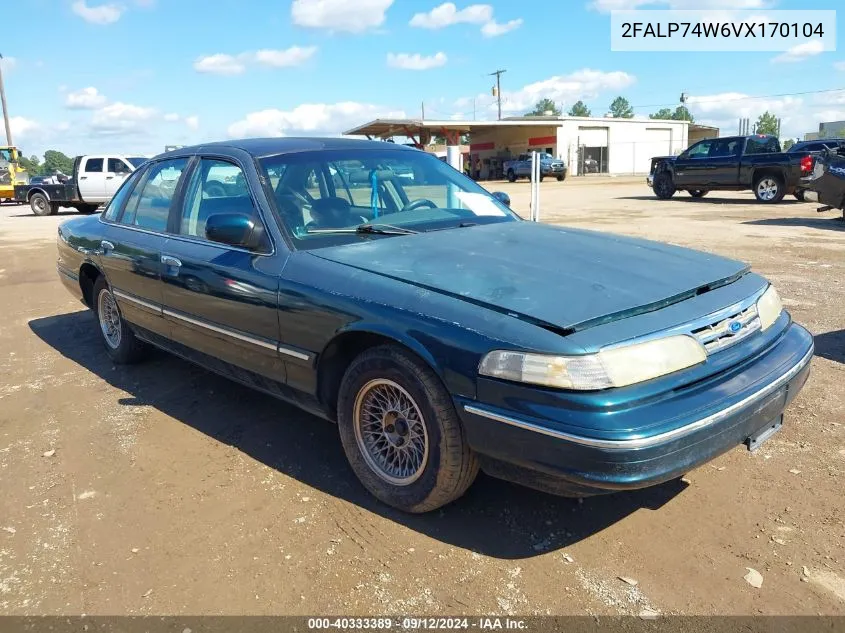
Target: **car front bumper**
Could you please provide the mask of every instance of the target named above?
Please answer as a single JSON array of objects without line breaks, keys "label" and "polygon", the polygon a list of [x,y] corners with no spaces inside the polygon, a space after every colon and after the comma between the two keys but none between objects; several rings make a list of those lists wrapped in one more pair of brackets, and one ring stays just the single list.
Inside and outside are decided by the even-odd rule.
[{"label": "car front bumper", "polygon": [[[799,325],[792,323],[777,343],[741,371],[727,378],[709,380],[700,385],[679,390],[660,402],[637,405],[634,415],[660,431],[653,434],[611,435],[587,431],[577,418],[584,413],[570,407],[553,412],[530,402],[530,389],[525,388],[526,400],[506,399],[511,408],[506,409],[479,402],[459,399],[457,403],[470,444],[480,457],[484,470],[490,474],[554,493],[573,496],[585,496],[646,487],[675,479],[779,423],[784,410],[800,391],[808,377],[814,348],[812,335]],[[607,411],[606,415],[618,415],[620,411]]]}]

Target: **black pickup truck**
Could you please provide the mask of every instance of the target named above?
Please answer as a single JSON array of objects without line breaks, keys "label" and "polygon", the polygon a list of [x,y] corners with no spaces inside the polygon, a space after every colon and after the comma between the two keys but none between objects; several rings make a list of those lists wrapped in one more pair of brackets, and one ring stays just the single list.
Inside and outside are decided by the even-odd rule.
[{"label": "black pickup truck", "polygon": [[650,173],[646,181],[659,199],[669,199],[679,190],[686,190],[694,197],[701,197],[712,190],[752,190],[757,200],[763,203],[777,203],[788,193],[794,193],[801,178],[812,171],[814,162],[810,153],[794,152],[782,152],[778,139],[768,135],[752,135],[705,139],[691,146],[679,155],[652,158]]}]

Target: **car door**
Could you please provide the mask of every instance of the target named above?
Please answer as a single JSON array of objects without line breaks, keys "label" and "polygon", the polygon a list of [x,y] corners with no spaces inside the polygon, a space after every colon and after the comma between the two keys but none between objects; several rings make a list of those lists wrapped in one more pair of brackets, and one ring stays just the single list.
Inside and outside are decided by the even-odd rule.
[{"label": "car door", "polygon": [[729,187],[737,184],[739,180],[739,174],[742,144],[740,138],[724,138],[722,139],[715,139],[710,148],[708,161],[712,167],[709,171],[712,185]]},{"label": "car door", "polygon": [[129,322],[163,336],[169,336],[169,327],[162,314],[161,256],[171,206],[175,203],[182,176],[189,163],[189,158],[177,158],[154,163],[133,175],[126,187],[121,188],[103,213],[102,238],[98,252],[99,262],[123,315]]},{"label": "car door", "polygon": [[713,181],[712,167],[709,163],[709,153],[714,139],[706,139],[695,144],[679,155],[674,164],[674,182],[677,188],[682,189],[688,187],[702,188]]},{"label": "car door", "polygon": [[103,157],[86,157],[81,162],[78,173],[78,187],[80,195],[83,201],[88,202],[102,202],[107,201],[106,195],[105,174],[105,161]]},{"label": "car door", "polygon": [[[232,365],[281,382],[285,381],[285,365],[278,352],[279,330],[277,303],[279,277],[287,255],[275,251],[242,167],[232,159],[221,157],[205,157],[198,161],[190,177],[181,207],[171,220],[170,235],[163,245],[162,266],[164,316],[171,324],[172,340],[231,365],[225,370],[232,374]],[[207,239],[205,226],[209,218],[220,213],[246,216],[253,221],[261,237],[260,244],[250,249]]]},{"label": "car door", "polygon": [[105,195],[107,199],[110,199],[120,187],[123,182],[134,169],[120,157],[108,157],[106,160],[105,187]]}]

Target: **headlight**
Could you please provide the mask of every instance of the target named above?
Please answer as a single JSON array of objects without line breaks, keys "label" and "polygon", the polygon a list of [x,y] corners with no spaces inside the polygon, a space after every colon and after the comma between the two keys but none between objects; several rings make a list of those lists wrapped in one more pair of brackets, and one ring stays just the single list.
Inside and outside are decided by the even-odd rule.
[{"label": "headlight", "polygon": [[481,375],[519,382],[564,389],[583,390],[595,390],[625,386],[645,381],[675,372],[706,361],[706,351],[694,338],[684,335],[678,335],[635,344],[604,349],[596,354],[576,356],[558,356],[510,351],[494,351],[486,355],[480,364],[479,371]]},{"label": "headlight", "polygon": [[782,302],[777,291],[771,284],[758,301],[756,305],[761,325],[761,330],[764,331],[774,324],[780,316],[783,310]]}]

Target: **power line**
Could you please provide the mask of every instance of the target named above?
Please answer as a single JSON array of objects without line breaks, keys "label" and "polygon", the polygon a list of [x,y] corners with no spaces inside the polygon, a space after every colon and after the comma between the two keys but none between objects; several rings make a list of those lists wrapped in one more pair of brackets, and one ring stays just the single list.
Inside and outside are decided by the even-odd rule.
[{"label": "power line", "polygon": [[[713,102],[739,101],[748,100],[754,100],[796,96],[802,96],[814,94],[820,94],[845,91],[845,87],[844,88],[830,89],[810,91],[786,93],[767,95],[732,97],[721,97],[717,96],[705,99],[695,99],[690,105]],[[665,103],[661,104],[639,105],[630,107],[637,109],[674,106],[678,103]]]}]

